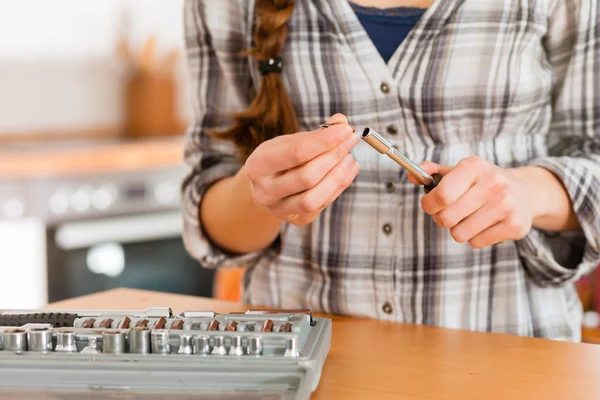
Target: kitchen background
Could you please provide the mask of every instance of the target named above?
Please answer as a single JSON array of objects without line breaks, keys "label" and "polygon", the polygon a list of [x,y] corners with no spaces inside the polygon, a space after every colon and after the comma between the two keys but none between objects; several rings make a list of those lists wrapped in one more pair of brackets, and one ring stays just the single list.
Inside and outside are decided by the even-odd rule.
[{"label": "kitchen background", "polygon": [[[181,238],[178,188],[184,173],[182,162],[182,137],[190,117],[190,106],[183,48],[183,0],[104,0],[96,2],[73,0],[0,0],[0,308],[38,308],[50,302],[118,287],[130,287],[234,300],[238,300],[241,271],[215,272],[202,269],[185,251]],[[600,320],[595,310],[600,310],[600,278],[595,274],[579,282],[579,290],[587,312],[583,330],[585,341],[600,343]]]},{"label": "kitchen background", "polygon": [[0,0],[0,308],[37,308],[53,301],[117,287],[130,287],[236,300],[239,296],[239,271],[218,274],[203,269],[187,255],[182,243],[178,187],[184,175],[182,160],[182,137],[190,117],[190,106],[183,48],[183,0],[103,0],[99,2],[83,2],[76,0]]}]

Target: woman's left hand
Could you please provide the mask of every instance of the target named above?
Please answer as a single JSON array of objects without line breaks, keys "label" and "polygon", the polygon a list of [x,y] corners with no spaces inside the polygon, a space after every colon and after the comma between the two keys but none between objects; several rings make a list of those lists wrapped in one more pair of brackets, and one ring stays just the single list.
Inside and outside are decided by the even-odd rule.
[{"label": "woman's left hand", "polygon": [[[522,239],[531,229],[536,213],[536,195],[527,184],[527,180],[520,177],[518,170],[501,168],[478,157],[470,157],[460,161],[456,167],[448,167],[426,162],[420,166],[430,174],[439,173],[444,177],[439,185],[422,199],[422,208],[439,226],[450,229],[452,237],[459,243],[468,243],[474,248],[481,248],[505,241]],[[414,183],[419,183],[414,177],[409,174],[410,180]]]}]

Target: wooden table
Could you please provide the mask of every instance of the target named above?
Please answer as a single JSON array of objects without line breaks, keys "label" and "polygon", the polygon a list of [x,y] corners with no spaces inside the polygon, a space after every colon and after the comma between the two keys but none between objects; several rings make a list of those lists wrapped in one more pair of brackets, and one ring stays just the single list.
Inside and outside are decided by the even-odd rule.
[{"label": "wooden table", "polygon": [[[588,344],[575,344],[494,334],[482,333],[337,317],[331,317],[333,321],[332,347],[325,365],[320,385],[313,399],[469,400],[563,399],[567,400],[600,399],[600,346]],[[192,297],[127,289],[120,289],[52,304],[47,308],[138,309],[154,306],[171,306],[174,312],[197,309],[212,310],[219,312],[245,311],[246,307],[240,304]]]}]

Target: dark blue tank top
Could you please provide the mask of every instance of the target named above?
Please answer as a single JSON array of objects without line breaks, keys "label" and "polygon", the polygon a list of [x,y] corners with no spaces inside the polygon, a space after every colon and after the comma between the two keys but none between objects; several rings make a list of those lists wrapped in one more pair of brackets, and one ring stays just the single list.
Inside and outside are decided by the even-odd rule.
[{"label": "dark blue tank top", "polygon": [[395,8],[381,9],[361,6],[350,2],[351,5],[356,15],[386,63],[390,60],[394,53],[425,12],[426,9],[401,7]]}]

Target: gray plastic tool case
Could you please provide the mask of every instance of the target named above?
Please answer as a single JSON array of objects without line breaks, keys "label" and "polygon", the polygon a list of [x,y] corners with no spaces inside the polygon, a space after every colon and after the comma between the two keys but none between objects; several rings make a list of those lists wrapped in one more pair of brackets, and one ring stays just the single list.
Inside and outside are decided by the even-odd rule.
[{"label": "gray plastic tool case", "polygon": [[6,310],[0,311],[0,399],[94,399],[99,398],[148,399],[308,399],[319,383],[323,365],[329,351],[332,330],[331,320],[312,316],[309,310],[250,310],[245,313],[217,314],[211,311],[186,311],[174,317],[170,308],[151,308],[138,311],[92,310]]}]

